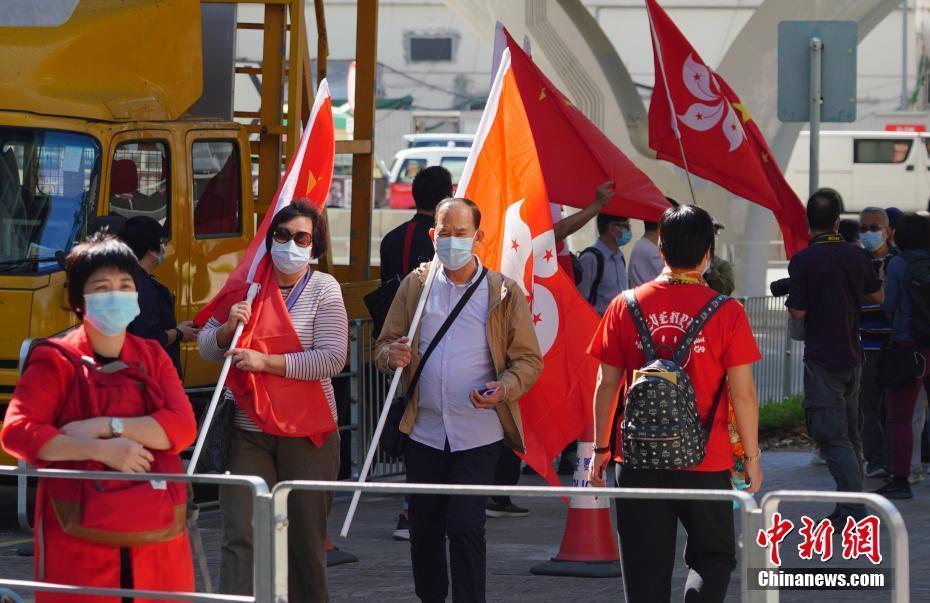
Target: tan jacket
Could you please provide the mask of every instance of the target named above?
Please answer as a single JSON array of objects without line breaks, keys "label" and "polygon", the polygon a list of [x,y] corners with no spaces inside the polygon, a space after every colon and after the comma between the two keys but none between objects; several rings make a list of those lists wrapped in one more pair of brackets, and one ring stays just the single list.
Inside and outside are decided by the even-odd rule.
[{"label": "tan jacket", "polygon": [[[488,271],[489,310],[487,324],[487,339],[498,380],[506,385],[507,398],[495,408],[503,428],[505,444],[524,453],[523,429],[518,401],[534,384],[542,369],[543,363],[529,308],[521,289],[515,282],[494,271]],[[427,276],[429,264],[425,263],[403,280],[394,299],[375,347],[375,361],[377,368],[388,375],[394,372],[388,367],[389,345],[398,339],[406,336]],[[404,370],[402,380],[403,392],[407,388],[419,362],[419,328],[411,341],[412,361]],[[408,434],[412,431],[418,408],[418,390],[410,396],[400,427],[402,432]]]}]

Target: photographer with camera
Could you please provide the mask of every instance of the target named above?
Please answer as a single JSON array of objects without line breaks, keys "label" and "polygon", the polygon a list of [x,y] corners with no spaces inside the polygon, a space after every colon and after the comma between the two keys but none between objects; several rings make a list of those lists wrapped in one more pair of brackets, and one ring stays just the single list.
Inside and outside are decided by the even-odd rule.
[{"label": "photographer with camera", "polygon": [[[809,433],[818,445],[839,491],[861,492],[863,483],[862,451],[859,423],[859,381],[862,357],[859,336],[859,318],[863,302],[880,304],[883,300],[882,284],[872,264],[871,257],[862,249],[850,244],[837,232],[842,204],[839,194],[831,189],[820,189],[808,200],[806,213],[811,237],[808,247],[794,255],[788,266],[790,282],[788,297],[785,304],[793,318],[803,322],[805,346],[804,410]],[[862,516],[865,510],[859,505],[839,504],[829,517],[834,524],[842,526],[847,516]]]}]

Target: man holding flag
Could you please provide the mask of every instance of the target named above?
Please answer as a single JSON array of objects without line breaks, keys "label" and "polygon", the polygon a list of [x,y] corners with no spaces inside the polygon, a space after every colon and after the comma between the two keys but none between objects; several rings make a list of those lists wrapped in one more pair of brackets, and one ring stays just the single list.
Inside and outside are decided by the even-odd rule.
[{"label": "man holding flag", "polygon": [[[483,266],[474,252],[486,236],[481,228],[482,214],[476,205],[467,199],[447,199],[437,206],[435,227],[430,231],[441,267],[433,278],[417,332],[412,341],[405,338],[427,280],[427,263],[405,278],[396,295],[375,348],[375,361],[379,369],[389,374],[402,367],[407,406],[399,429],[409,435],[405,451],[407,478],[410,483],[491,484],[502,442],[516,450],[525,450],[518,399],[533,386],[543,365],[528,305],[518,284]],[[485,497],[413,495],[409,498],[411,550],[416,595],[423,601],[445,601],[449,588],[445,538],[449,540],[453,602],[483,602],[486,596]]]}]

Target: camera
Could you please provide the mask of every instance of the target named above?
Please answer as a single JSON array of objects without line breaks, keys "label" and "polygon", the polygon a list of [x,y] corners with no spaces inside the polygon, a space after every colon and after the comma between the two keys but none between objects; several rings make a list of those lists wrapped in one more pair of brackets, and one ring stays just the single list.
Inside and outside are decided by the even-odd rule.
[{"label": "camera", "polygon": [[775,297],[781,297],[789,294],[790,288],[790,278],[777,279],[770,284],[770,292]]}]

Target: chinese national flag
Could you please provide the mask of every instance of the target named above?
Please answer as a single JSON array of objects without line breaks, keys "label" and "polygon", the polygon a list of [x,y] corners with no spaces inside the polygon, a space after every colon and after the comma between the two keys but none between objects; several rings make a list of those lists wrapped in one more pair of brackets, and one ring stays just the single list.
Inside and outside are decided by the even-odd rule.
[{"label": "chinese national flag", "polygon": [[[696,175],[716,183],[734,194],[770,209],[775,215],[781,229],[788,258],[807,245],[808,235],[804,207],[783,176],[761,132],[740,99],[721,77],[709,69],[668,16],[655,0],[645,0],[651,24],[655,67],[655,85],[649,109],[649,139],[659,158],[671,162]],[[681,154],[688,160],[686,168]]]},{"label": "chinese national flag", "polygon": [[585,352],[598,323],[598,316],[579,294],[570,278],[558,267],[549,201],[536,147],[511,64],[511,53],[505,51],[456,194],[474,201],[481,209],[481,227],[485,234],[479,253],[484,265],[513,279],[522,286],[532,307],[532,316],[544,361],[544,368],[536,384],[520,401],[526,451],[523,457],[537,472],[554,484],[559,483],[551,464],[552,459],[577,437],[590,419],[597,365]]},{"label": "chinese national flag", "polygon": [[[333,177],[335,136],[329,88],[325,78],[320,84],[308,123],[276,193],[273,211],[267,212],[253,239],[247,247],[239,264],[233,271],[222,289],[195,318],[195,324],[204,325],[211,317],[225,323],[232,305],[245,299],[251,284],[256,283],[261,287],[252,305],[252,318],[245,328],[236,347],[253,349],[269,355],[303,351],[302,346],[292,324],[274,275],[265,248],[266,235],[274,215],[295,200],[305,200],[322,210]],[[227,382],[238,404],[258,426],[268,433],[284,436],[308,436],[319,446],[335,428],[327,400],[318,381],[302,381],[287,379],[266,373],[243,372],[231,367]]]},{"label": "chinese national flag", "polygon": [[599,185],[608,180],[613,180],[616,188],[614,195],[604,209],[605,213],[656,222],[669,204],[653,182],[627,157],[578,109],[551,82],[504,28],[508,47],[511,53],[511,67],[524,104],[525,110],[535,143],[539,161],[550,199],[555,203],[581,208],[590,204]]}]

